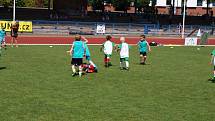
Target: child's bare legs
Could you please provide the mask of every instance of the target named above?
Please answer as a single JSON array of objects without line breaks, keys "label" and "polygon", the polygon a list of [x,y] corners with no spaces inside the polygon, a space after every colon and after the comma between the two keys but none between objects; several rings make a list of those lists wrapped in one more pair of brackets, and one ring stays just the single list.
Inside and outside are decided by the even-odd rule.
[{"label": "child's bare legs", "polygon": [[120,58],[120,67],[121,71],[123,69],[129,70],[129,63],[128,58]]},{"label": "child's bare legs", "polygon": [[120,58],[120,69],[123,70],[124,69],[125,61],[124,63],[124,58]]},{"label": "child's bare legs", "polygon": [[11,42],[11,46],[12,48],[15,43],[15,47],[18,47],[17,40],[17,38],[16,37],[12,37]]},{"label": "child's bare legs", "polygon": [[120,68],[122,71],[123,67],[123,62],[120,61]]},{"label": "child's bare legs", "polygon": [[86,56],[86,59],[91,66],[92,64],[95,69],[96,67],[96,66],[91,59],[90,56]]},{"label": "child's bare legs", "polygon": [[3,39],[2,48],[6,49],[6,45],[7,47],[6,43],[5,38]]},{"label": "child's bare legs", "polygon": [[104,60],[105,64],[105,67],[108,67],[108,58],[106,54]]},{"label": "child's bare legs", "polygon": [[82,66],[80,64],[79,69],[79,77],[83,76],[82,75]]},{"label": "child's bare legs", "polygon": [[140,55],[140,64],[144,64],[145,60],[143,55]]},{"label": "child's bare legs", "polygon": [[71,75],[75,76],[76,72],[76,68],[75,65],[72,65],[72,70],[73,74]]},{"label": "child's bare legs", "polygon": [[13,47],[14,39],[14,37],[12,37],[11,40],[11,47]]},{"label": "child's bare legs", "polygon": [[15,36],[15,46],[18,47],[17,38]]},{"label": "child's bare legs", "polygon": [[141,53],[140,58],[140,64],[145,64],[146,60],[147,60],[147,56],[146,55],[142,55]]},{"label": "child's bare legs", "polygon": [[125,63],[126,68],[128,71],[129,67],[129,61],[126,60]]},{"label": "child's bare legs", "polygon": [[94,68],[95,67],[97,66],[92,62],[94,61],[90,60],[88,61],[91,66],[92,64]]},{"label": "child's bare legs", "polygon": [[147,57],[148,56],[143,56],[143,63],[145,64]]}]

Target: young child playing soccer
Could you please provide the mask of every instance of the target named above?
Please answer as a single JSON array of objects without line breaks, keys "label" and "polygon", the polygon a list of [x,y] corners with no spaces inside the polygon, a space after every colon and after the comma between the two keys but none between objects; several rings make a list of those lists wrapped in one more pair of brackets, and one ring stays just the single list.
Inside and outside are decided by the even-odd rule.
[{"label": "young child playing soccer", "polygon": [[212,64],[214,69],[213,70],[213,78],[210,80],[213,82],[215,82],[215,49],[214,49],[211,54],[211,66]]},{"label": "young child playing soccer", "polygon": [[5,37],[6,33],[4,29],[0,28],[0,57],[2,53],[2,48],[5,48],[6,46],[5,41]]},{"label": "young child playing soccer", "polygon": [[97,73],[98,71],[93,65],[84,63],[83,65],[82,63],[82,71],[84,74],[89,73]]},{"label": "young child playing soccer", "polygon": [[86,53],[85,57],[89,64],[93,66],[95,70],[97,70],[97,66],[92,62],[94,61],[92,61],[90,56],[91,56],[87,43],[88,43],[88,40],[83,36],[81,36],[81,38],[84,43],[84,48],[86,49]]},{"label": "young child playing soccer", "polygon": [[2,47],[6,49],[6,43],[5,39],[6,33],[4,29],[2,28],[0,28],[0,38],[2,39],[1,42]]},{"label": "young child playing soccer", "polygon": [[[82,74],[82,70],[83,58],[85,54],[85,50],[83,41],[81,41],[81,37],[80,35],[76,35],[75,37],[75,41],[74,41],[72,46],[70,50],[66,52],[69,52],[72,57],[72,62],[71,60],[73,74],[71,75],[74,76],[78,73],[81,78]],[[79,70],[77,73],[76,68],[80,69]]]},{"label": "young child playing soccer", "polygon": [[151,51],[151,49],[147,41],[146,40],[145,35],[141,35],[140,38],[140,40],[137,45],[138,45],[139,49],[140,57],[140,64],[141,64],[145,65],[147,57],[147,53]]},{"label": "young child playing soccer", "polygon": [[116,46],[114,45],[116,44],[111,41],[112,37],[109,35],[107,35],[106,38],[106,40],[103,44],[101,48],[102,51],[102,48],[105,56],[104,60],[105,66],[106,67],[108,67],[112,65],[111,62],[111,58],[112,52],[115,48]]},{"label": "young child playing soccer", "polygon": [[121,44],[118,46],[118,52],[120,49],[120,69],[123,70],[124,69],[129,70],[129,51],[130,47],[125,41],[125,37],[120,37]]}]

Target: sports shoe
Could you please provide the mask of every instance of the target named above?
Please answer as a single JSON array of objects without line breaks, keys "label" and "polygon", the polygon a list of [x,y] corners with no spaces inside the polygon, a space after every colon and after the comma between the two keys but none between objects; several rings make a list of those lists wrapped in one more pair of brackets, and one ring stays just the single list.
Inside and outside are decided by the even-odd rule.
[{"label": "sports shoe", "polygon": [[76,74],[77,73],[73,73],[72,76],[74,77]]},{"label": "sports shoe", "polygon": [[107,64],[105,64],[106,69],[108,67],[110,66]]},{"label": "sports shoe", "polygon": [[98,71],[97,67],[94,67],[94,72],[97,73]]},{"label": "sports shoe", "polygon": [[214,82],[215,84],[215,78],[214,78],[211,80],[213,84]]},{"label": "sports shoe", "polygon": [[108,66],[114,66],[110,63],[108,63]]}]

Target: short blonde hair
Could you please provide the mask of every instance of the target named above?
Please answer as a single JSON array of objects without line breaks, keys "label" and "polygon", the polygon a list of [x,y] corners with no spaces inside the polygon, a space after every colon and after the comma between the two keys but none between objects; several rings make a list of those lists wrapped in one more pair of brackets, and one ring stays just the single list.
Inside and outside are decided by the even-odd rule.
[{"label": "short blonde hair", "polygon": [[125,42],[125,37],[120,37],[120,41],[123,42]]},{"label": "short blonde hair", "polygon": [[12,21],[11,25],[12,23],[12,25],[16,25],[16,21]]}]

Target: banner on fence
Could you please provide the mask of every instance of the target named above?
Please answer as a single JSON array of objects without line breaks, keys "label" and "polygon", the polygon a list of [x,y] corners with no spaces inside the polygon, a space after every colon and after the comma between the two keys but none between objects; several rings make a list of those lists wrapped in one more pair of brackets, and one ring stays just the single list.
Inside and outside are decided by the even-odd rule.
[{"label": "banner on fence", "polygon": [[185,38],[185,45],[188,46],[196,46],[198,41],[199,40],[195,37],[187,37],[189,38]]},{"label": "banner on fence", "polygon": [[[19,32],[31,32],[33,31],[32,27],[33,28],[32,22],[30,21],[19,21]],[[8,32],[11,31],[11,25],[12,21],[0,21],[0,27],[4,29],[6,29],[4,30]]]},{"label": "banner on fence", "polygon": [[105,34],[105,30],[106,30],[105,24],[97,24],[97,26],[96,33],[99,34]]}]

